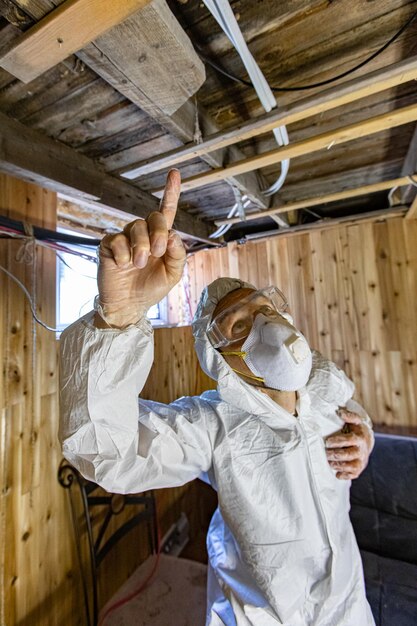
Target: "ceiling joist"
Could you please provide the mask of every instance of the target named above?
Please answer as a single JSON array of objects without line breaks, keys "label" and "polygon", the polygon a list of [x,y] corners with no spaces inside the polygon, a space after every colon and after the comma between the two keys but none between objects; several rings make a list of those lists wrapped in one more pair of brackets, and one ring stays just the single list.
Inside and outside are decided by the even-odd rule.
[{"label": "ceiling joist", "polygon": [[[61,193],[77,202],[88,202],[120,210],[144,219],[152,211],[159,209],[158,199],[134,186],[105,172],[96,165],[94,161],[80,154],[73,149],[17,122],[0,113],[0,170],[9,174],[35,183]],[[209,233],[209,226],[179,209],[173,226],[179,233],[191,238],[207,240]]]},{"label": "ceiling joist", "polygon": [[[89,38],[90,42],[77,52],[76,56],[100,77],[129,100],[138,106],[169,133],[184,143],[193,141],[195,132],[195,121],[197,115],[203,136],[217,133],[220,129],[213,118],[204,111],[204,107],[199,104],[197,109],[196,104],[189,99],[173,113],[167,113],[161,105],[161,99],[146,93],[136,81],[131,79],[126,70],[126,59],[125,48],[121,49],[121,45],[128,46],[134,32],[136,38],[142,30],[142,38],[148,36],[159,26],[172,34],[173,29],[182,31],[183,37],[189,39],[178,23],[164,0],[153,0],[153,2],[111,31],[105,33],[93,41]],[[236,187],[260,208],[267,208],[270,200],[260,191],[268,185],[260,174],[255,172],[248,172],[239,176],[227,178],[226,182]],[[225,163],[242,159],[244,154],[234,145],[229,151],[221,150],[214,151],[201,157],[213,168],[222,167]],[[16,0],[16,4],[35,19],[40,19],[48,13],[50,6],[46,0]],[[141,70],[145,70],[153,76],[162,62],[153,63],[149,66],[145,58]],[[149,50],[144,50],[144,54],[147,58]],[[155,42],[149,42],[150,47],[155,46]],[[171,70],[171,77],[176,75]],[[154,48],[151,54],[155,55]],[[182,69],[183,76],[186,70]]]},{"label": "ceiling joist", "polygon": [[310,154],[325,149],[329,149],[336,144],[341,144],[408,123],[417,120],[417,105],[413,104],[406,107],[386,113],[334,130],[326,132],[308,139],[275,149],[259,155],[234,162],[222,168],[218,168],[212,171],[190,177],[182,182],[182,190],[187,191],[220,181],[231,176],[236,176],[243,173],[276,164],[284,160]]},{"label": "ceiling joist", "polygon": [[114,0],[67,0],[35,25],[12,45],[11,49],[0,58],[0,66],[24,82],[29,82],[68,57],[72,53],[82,48],[91,41],[148,4],[151,0],[123,0],[123,2],[114,2]]},{"label": "ceiling joist", "polygon": [[[320,206],[325,204],[367,195],[398,187],[404,186],[409,184],[409,177],[404,177],[388,180],[366,185],[351,189],[347,189],[329,194],[289,203],[283,206],[274,207],[266,211],[255,213],[251,213],[246,215],[245,221],[255,220],[266,217],[270,217],[291,211]],[[242,222],[241,218],[229,218],[231,219],[219,220],[215,222],[217,226],[228,224],[233,224]]]},{"label": "ceiling joist", "polygon": [[170,151],[156,157],[145,160],[119,172],[125,178],[132,180],[159,170],[179,165],[191,159],[268,132],[280,125],[288,125],[389,89],[417,78],[417,57],[413,57],[407,60],[397,63],[329,89],[318,94],[303,99],[286,107],[282,107],[262,116],[224,131],[219,132],[205,138],[203,142],[197,145],[191,142],[182,147]]}]

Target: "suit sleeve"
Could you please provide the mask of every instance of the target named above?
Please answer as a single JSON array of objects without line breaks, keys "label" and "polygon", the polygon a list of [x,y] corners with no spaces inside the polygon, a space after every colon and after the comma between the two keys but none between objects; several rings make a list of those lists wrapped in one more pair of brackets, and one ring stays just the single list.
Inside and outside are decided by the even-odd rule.
[{"label": "suit sleeve", "polygon": [[61,389],[60,394],[60,438],[64,456],[88,479],[97,483],[109,492],[120,493],[134,493],[150,489],[182,485],[210,468],[212,457],[212,432],[216,425],[216,416],[208,404],[199,398],[183,398],[168,405],[138,399],[153,362],[153,329],[146,319],[124,330],[95,328],[91,322],[94,313],[90,313],[65,330],[61,337],[60,356]]},{"label": "suit sleeve", "polygon": [[365,409],[353,398],[355,394],[355,386],[352,380],[334,363],[326,358],[317,351],[313,351],[313,373],[310,385],[311,391],[323,400],[333,406],[338,407],[346,407],[347,410],[358,414],[361,418],[363,423],[369,430],[372,436],[372,449],[374,444],[374,437],[372,421]]}]

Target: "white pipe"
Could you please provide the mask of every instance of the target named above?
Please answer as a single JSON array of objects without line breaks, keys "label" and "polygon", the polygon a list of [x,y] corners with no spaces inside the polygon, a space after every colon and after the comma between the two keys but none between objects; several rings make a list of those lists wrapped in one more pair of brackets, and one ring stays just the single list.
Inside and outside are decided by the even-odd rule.
[{"label": "white pipe", "polygon": [[[228,0],[203,0],[205,4],[238,52],[264,109],[268,112],[277,107],[277,101],[266,79],[253,56],[249,50]],[[285,181],[289,168],[290,160],[281,161],[281,173],[275,182],[268,189],[264,191],[265,195],[271,195],[277,192],[281,188]],[[280,126],[272,130],[279,146],[288,145],[289,141],[287,130],[285,126]]]}]

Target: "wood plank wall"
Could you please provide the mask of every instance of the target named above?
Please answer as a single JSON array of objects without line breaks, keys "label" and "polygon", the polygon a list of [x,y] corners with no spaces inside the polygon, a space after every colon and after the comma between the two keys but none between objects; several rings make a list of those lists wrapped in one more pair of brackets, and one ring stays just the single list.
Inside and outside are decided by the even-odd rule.
[{"label": "wood plank wall", "polygon": [[[3,364],[0,385],[1,436],[0,441],[0,569],[0,624],[8,626],[74,624],[83,624],[78,608],[79,594],[66,496],[55,477],[61,456],[57,438],[57,367],[55,335],[34,324],[25,296],[19,287],[0,271],[0,344]],[[36,264],[17,262],[16,255],[21,248],[21,242],[0,240],[0,262],[23,282],[32,294],[36,291],[37,314],[49,325],[55,326],[55,253],[38,248]],[[54,193],[0,174],[0,214],[50,228],[54,228],[56,217],[56,197]]]},{"label": "wood plank wall", "polygon": [[[0,352],[2,359],[0,388],[0,626],[82,626],[86,623],[78,563],[74,545],[67,494],[57,482],[57,472],[62,456],[57,438],[58,424],[57,377],[57,343],[55,335],[33,324],[28,304],[20,288],[0,270]],[[165,403],[187,393],[198,394],[210,384],[193,359],[190,327],[157,330],[155,342],[158,357],[143,395]],[[33,294],[36,282],[36,299],[38,316],[51,326],[55,326],[56,260],[53,251],[38,248],[36,265],[16,262],[16,255],[21,248],[20,242],[0,239],[0,264],[17,276]],[[54,193],[4,175],[0,175],[0,214],[53,229],[56,222],[56,197]],[[157,494],[161,536],[184,510],[190,519],[192,538],[198,537],[200,528],[206,528],[215,502],[207,493],[208,487],[195,482],[180,488],[160,490]],[[147,554],[147,530],[139,527],[104,561],[100,577],[101,604],[112,595]],[[167,344],[173,347],[168,360],[164,348]],[[98,512],[95,521],[102,519],[102,512]]]},{"label": "wood plank wall", "polygon": [[417,221],[395,218],[384,222],[341,226],[321,231],[277,237],[241,245],[234,242],[223,248],[199,252],[188,259],[192,310],[194,310],[202,288],[220,275],[238,277],[259,287],[276,284],[287,296],[296,325],[305,333],[311,345],[344,369],[356,384],[358,397],[380,428],[389,427],[406,432],[417,427]]}]

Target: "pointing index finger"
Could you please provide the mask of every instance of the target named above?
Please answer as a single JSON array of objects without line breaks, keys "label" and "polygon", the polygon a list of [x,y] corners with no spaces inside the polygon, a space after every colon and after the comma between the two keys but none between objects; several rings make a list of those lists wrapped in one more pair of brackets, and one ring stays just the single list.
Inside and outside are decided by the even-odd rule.
[{"label": "pointing index finger", "polygon": [[175,169],[171,169],[168,174],[163,196],[160,205],[160,211],[166,219],[168,230],[171,229],[176,215],[181,186],[181,178],[179,170]]}]

